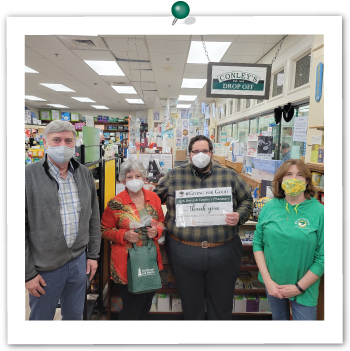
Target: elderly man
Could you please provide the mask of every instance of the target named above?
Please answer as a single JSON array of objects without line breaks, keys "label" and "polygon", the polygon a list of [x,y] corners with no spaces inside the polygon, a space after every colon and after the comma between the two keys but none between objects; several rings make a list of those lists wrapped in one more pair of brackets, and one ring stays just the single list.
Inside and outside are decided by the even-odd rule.
[{"label": "elderly man", "polygon": [[[175,277],[177,289],[181,297],[184,318],[191,320],[200,320],[205,318],[205,298],[209,320],[227,320],[232,318],[233,299],[235,284],[241,266],[242,244],[238,234],[239,226],[248,220],[253,204],[250,189],[238,174],[231,169],[222,167],[212,163],[213,147],[212,142],[206,136],[200,135],[191,139],[189,145],[190,163],[175,168],[166,174],[154,190],[161,200],[167,204],[167,213],[165,219],[165,225],[168,231],[165,240],[165,247],[171,269]],[[176,226],[176,191],[192,189],[202,190],[206,188],[232,188],[233,211],[226,214],[225,225],[190,226],[184,227]]]},{"label": "elderly man", "polygon": [[290,159],[291,153],[291,149],[290,145],[286,142],[282,142],[281,149],[281,150],[283,157],[282,162],[284,162]]},{"label": "elderly man", "polygon": [[30,295],[29,303],[31,310],[29,320],[53,320],[58,302],[60,301],[62,320],[81,320],[84,307],[87,273],[91,281],[97,269],[101,239],[100,220],[96,191],[93,178],[89,169],[74,160],[76,132],[71,123],[63,121],[53,121],[45,129],[43,136],[46,153],[42,160],[25,166],[25,285]]}]

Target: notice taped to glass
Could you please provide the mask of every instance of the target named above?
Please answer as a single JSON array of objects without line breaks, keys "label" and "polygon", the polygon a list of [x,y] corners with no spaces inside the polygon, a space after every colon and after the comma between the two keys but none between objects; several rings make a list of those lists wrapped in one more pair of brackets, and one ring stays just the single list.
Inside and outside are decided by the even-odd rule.
[{"label": "notice taped to glass", "polygon": [[224,187],[222,188],[216,188],[194,189],[182,190],[176,191],[176,226],[179,227],[204,226],[227,225],[225,221],[226,217],[226,213],[233,213],[232,190],[230,187]]}]

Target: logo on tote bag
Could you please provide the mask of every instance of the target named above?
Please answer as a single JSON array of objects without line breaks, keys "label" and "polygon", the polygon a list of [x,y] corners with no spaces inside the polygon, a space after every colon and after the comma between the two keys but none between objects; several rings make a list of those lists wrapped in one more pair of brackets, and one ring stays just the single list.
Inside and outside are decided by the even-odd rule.
[{"label": "logo on tote bag", "polygon": [[148,276],[151,275],[155,275],[155,273],[154,269],[142,269],[142,271],[140,267],[138,270],[138,277]]}]

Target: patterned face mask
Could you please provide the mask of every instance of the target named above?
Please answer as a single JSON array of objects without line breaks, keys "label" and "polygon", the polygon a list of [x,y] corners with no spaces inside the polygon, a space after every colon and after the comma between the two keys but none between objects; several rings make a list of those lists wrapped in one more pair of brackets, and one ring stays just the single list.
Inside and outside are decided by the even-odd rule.
[{"label": "patterned face mask", "polygon": [[286,179],[282,182],[281,186],[285,193],[293,197],[298,195],[304,191],[305,191],[306,187],[306,185],[305,181],[294,179]]}]

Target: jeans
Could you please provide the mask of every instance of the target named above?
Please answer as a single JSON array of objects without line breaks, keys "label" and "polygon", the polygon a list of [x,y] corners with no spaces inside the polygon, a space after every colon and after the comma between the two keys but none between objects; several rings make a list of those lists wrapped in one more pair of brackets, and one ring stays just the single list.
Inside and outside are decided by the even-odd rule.
[{"label": "jeans", "polygon": [[50,271],[43,271],[39,272],[45,281],[46,285],[44,288],[45,294],[39,297],[29,295],[29,302],[31,310],[29,320],[53,320],[59,300],[61,305],[61,310],[62,320],[81,320],[83,314],[86,289],[86,255],[84,251],[80,256],[74,258],[58,269]]},{"label": "jeans", "polygon": [[272,314],[272,320],[290,320],[290,312],[289,301],[291,304],[292,313],[293,317],[293,320],[316,320],[317,314],[317,306],[308,306],[302,305],[293,300],[289,300],[288,298],[284,298],[280,299],[272,296],[268,294],[267,289],[266,290],[267,297],[271,308]]}]

